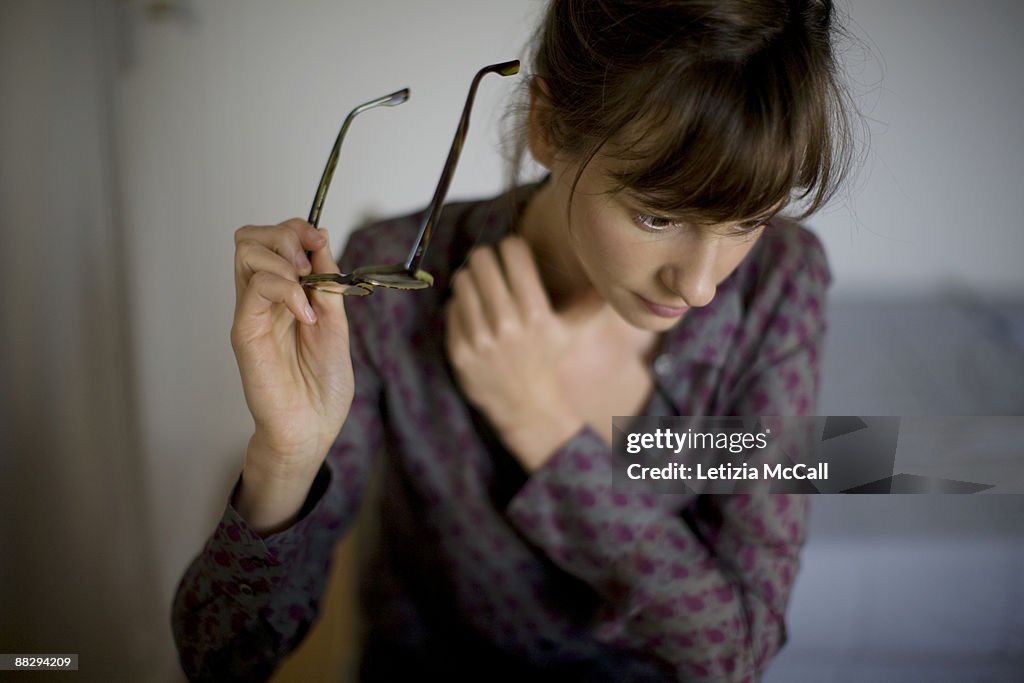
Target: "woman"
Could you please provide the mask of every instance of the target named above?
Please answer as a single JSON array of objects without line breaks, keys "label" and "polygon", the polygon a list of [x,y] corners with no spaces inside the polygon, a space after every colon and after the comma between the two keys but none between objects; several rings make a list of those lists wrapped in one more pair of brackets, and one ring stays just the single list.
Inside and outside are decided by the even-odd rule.
[{"label": "woman", "polygon": [[[179,585],[172,618],[182,664],[191,678],[263,679],[302,638],[317,615],[334,543],[347,531],[360,504],[371,467],[381,459],[380,539],[360,600],[366,626],[361,675],[364,680],[397,680],[430,673],[454,680],[618,680],[755,681],[786,639],[783,617],[798,565],[807,505],[800,496],[651,496],[612,489],[611,415],[813,415],[829,268],[817,238],[778,212],[797,199],[809,215],[833,193],[849,159],[843,101],[832,56],[833,9],[826,0],[617,0],[553,0],[537,35],[525,126],[527,149],[551,174],[539,185],[515,188],[501,198],[446,206],[424,268],[436,277],[433,289],[412,293],[383,291],[355,301],[298,287],[300,274],[337,271],[325,234],[298,219],[236,232],[237,305],[231,338],[256,428],[222,521]],[[410,215],[355,232],[342,259],[344,265],[397,262],[415,236],[419,217]]]}]

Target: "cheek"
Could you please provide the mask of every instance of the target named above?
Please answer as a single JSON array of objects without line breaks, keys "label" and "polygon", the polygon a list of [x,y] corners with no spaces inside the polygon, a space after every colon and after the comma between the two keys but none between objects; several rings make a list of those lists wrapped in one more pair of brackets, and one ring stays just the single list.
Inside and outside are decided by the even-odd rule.
[{"label": "cheek", "polygon": [[617,281],[635,281],[644,277],[643,243],[639,241],[621,224],[620,220],[606,211],[592,210],[587,212],[581,212],[581,221],[576,225],[574,239],[577,253],[584,268],[592,278],[599,276]]}]

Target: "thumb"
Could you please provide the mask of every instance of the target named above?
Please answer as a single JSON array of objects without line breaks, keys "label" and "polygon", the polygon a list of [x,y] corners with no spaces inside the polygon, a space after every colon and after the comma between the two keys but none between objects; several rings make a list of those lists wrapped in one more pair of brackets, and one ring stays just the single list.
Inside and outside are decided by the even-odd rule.
[{"label": "thumb", "polygon": [[325,238],[321,247],[311,252],[310,259],[313,273],[341,272],[332,253],[329,234],[326,228],[319,228],[318,232]]},{"label": "thumb", "polygon": [[[343,298],[341,290],[337,290],[333,285],[328,284],[321,287],[314,287],[308,295],[318,315],[326,314],[330,311],[344,311]],[[318,231],[324,238],[321,246],[310,253],[310,261],[312,268],[312,273],[340,273],[339,267],[333,255],[328,231],[324,228],[318,228]]]}]

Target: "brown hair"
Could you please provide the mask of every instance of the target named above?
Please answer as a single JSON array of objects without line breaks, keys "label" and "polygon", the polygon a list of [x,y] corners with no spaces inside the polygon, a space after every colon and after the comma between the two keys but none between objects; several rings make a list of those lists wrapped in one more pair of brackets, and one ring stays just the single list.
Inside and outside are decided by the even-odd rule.
[{"label": "brown hair", "polygon": [[[748,228],[764,221],[792,199],[806,205],[800,219],[813,213],[835,193],[852,164],[849,98],[838,77],[833,42],[837,33],[832,0],[552,0],[534,38],[534,79],[529,86],[541,104],[539,122],[548,143],[562,156],[580,162],[576,184],[586,165],[600,152],[619,162],[611,172],[616,191],[626,189],[643,198],[647,208],[703,224],[740,223]],[[517,170],[526,146],[521,141],[514,162]]]}]

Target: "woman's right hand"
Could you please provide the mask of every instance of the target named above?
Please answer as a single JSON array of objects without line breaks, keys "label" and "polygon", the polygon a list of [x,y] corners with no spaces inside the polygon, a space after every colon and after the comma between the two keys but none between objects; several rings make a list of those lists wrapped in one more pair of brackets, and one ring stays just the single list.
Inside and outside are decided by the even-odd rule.
[{"label": "woman's right hand", "polygon": [[305,289],[298,284],[299,276],[314,272],[338,272],[326,234],[297,217],[274,226],[247,226],[235,231],[235,268],[236,306],[230,339],[240,371],[246,401],[255,423],[255,432],[246,455],[245,480],[270,479],[310,483],[347,416],[355,390],[349,347],[349,333],[342,295]]}]

